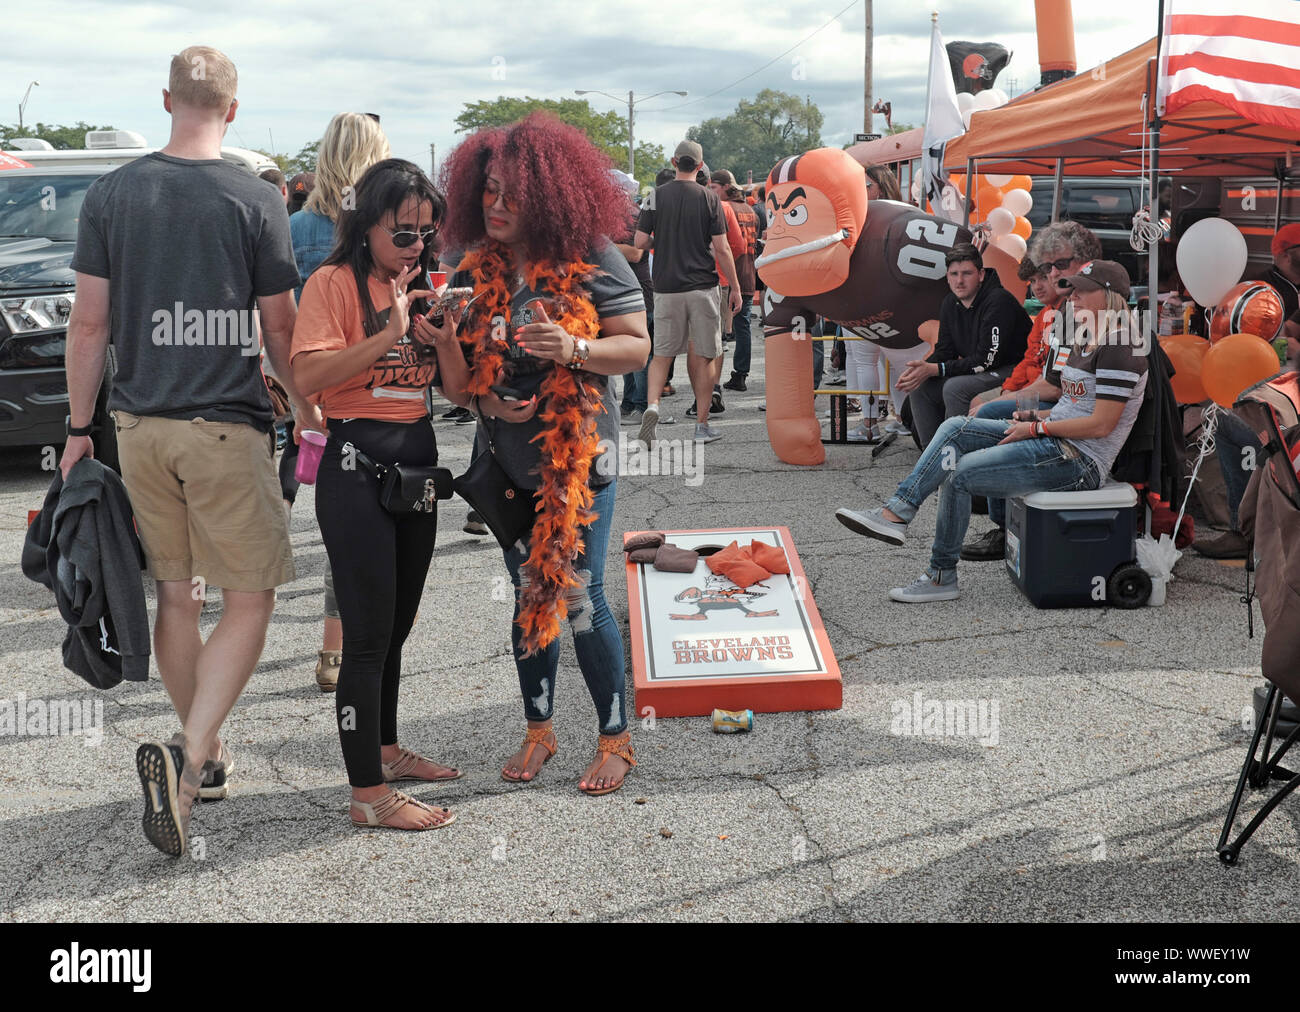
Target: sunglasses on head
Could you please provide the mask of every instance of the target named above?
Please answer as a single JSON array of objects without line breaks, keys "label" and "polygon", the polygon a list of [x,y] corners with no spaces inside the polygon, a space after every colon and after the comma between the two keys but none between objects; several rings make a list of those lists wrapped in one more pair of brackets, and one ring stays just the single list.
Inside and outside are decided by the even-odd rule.
[{"label": "sunglasses on head", "polygon": [[484,208],[490,208],[496,205],[499,197],[503,202],[507,211],[514,214],[519,210],[517,202],[513,197],[508,195],[493,183],[489,182],[485,184],[482,196],[482,203]]},{"label": "sunglasses on head", "polygon": [[418,238],[427,246],[437,234],[437,229],[433,227],[419,232],[403,230],[399,231],[390,230],[382,226],[378,226],[390,235],[394,246],[398,248],[407,248],[413,245]]}]

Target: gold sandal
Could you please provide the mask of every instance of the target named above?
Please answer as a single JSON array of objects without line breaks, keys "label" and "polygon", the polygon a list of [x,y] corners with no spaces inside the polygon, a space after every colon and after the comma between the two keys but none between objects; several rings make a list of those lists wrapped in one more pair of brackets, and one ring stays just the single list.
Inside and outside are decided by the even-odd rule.
[{"label": "gold sandal", "polygon": [[[626,731],[617,736],[600,735],[597,747],[600,757],[600,763],[592,775],[586,779],[589,783],[597,780],[601,771],[611,755],[615,755],[623,759],[633,768],[637,765],[633,749],[630,743],[630,732]],[[600,796],[620,789],[624,782],[622,778],[617,784],[599,789],[579,787],[588,796]]]},{"label": "gold sandal", "polygon": [[[461,770],[445,766],[404,748],[400,748],[399,758],[391,763],[381,763],[381,770],[384,781],[388,783],[403,781],[440,782],[459,779],[463,774]],[[452,771],[452,775],[445,776],[425,777],[416,776],[412,773],[421,762]]]},{"label": "gold sandal", "polygon": [[[549,724],[543,728],[527,728],[524,739],[524,743],[527,747],[520,769],[526,770],[537,745],[541,745],[549,753],[543,761],[543,767],[558,751],[558,740],[554,746],[546,742],[547,737],[554,738],[553,726]],[[540,768],[531,779],[525,780],[523,776],[515,777],[507,776],[504,769],[501,777],[508,782],[532,782],[540,772]]]},{"label": "gold sandal", "polygon": [[[350,815],[353,826],[357,828],[368,828],[373,827],[422,831],[442,828],[453,823],[457,817],[447,809],[432,807],[400,791],[391,791],[388,795],[373,803],[367,803],[352,799],[351,805],[365,815],[365,821],[359,821]],[[403,827],[394,825],[387,821],[392,815],[409,804],[438,816],[437,820],[430,825],[422,827]]]}]

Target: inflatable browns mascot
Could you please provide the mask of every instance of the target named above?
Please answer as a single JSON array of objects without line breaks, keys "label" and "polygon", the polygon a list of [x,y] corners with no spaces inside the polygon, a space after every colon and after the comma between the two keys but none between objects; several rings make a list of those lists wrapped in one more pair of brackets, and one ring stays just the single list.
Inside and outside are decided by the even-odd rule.
[{"label": "inflatable browns mascot", "polygon": [[781,160],[767,177],[767,243],[755,266],[767,290],[763,301],[768,439],[780,460],[793,464],[818,465],[826,458],[814,409],[811,328],[819,316],[881,346],[896,380],[908,360],[925,358],[931,352],[921,333],[937,334],[939,307],[947,293],[945,253],[956,244],[971,242],[970,231],[900,202],[881,200],[868,203],[863,167],[843,150],[823,148]]}]

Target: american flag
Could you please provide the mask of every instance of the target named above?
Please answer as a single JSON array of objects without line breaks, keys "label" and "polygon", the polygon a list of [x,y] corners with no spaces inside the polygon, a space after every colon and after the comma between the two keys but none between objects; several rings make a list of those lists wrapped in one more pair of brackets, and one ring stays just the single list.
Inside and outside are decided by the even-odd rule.
[{"label": "american flag", "polygon": [[1162,46],[1157,111],[1164,116],[1198,101],[1213,101],[1254,122],[1300,131],[1300,0],[1251,0],[1233,13],[1224,13],[1224,0],[1169,0]]}]

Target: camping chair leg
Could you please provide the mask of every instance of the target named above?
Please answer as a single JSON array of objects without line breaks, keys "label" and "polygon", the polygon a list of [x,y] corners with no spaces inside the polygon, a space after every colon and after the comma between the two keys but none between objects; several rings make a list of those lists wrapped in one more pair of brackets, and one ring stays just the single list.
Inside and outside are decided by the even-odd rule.
[{"label": "camping chair leg", "polygon": [[[1277,765],[1300,736],[1300,727],[1295,728],[1273,756],[1269,754],[1282,699],[1276,684],[1271,683],[1264,710],[1265,718],[1256,729],[1216,849],[1222,862],[1227,865],[1236,864],[1240,850],[1277,805],[1300,785],[1300,775]],[[1227,843],[1247,782],[1257,789],[1266,785],[1272,779],[1284,780],[1288,782],[1270,798],[1233,843]],[[1265,738],[1262,763],[1255,758],[1261,738]]]}]

